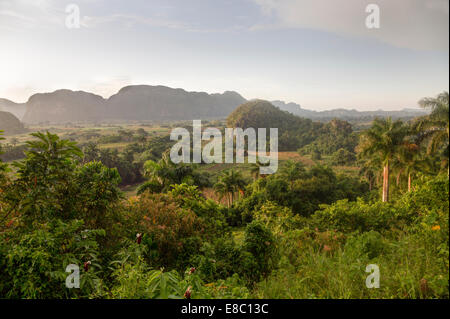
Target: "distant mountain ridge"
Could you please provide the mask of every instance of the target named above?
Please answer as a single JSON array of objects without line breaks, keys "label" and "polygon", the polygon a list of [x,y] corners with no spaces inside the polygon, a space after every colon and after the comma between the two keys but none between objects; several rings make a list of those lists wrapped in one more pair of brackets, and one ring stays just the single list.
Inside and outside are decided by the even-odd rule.
[{"label": "distant mountain ridge", "polygon": [[12,113],[16,118],[22,119],[26,111],[26,103],[16,103],[12,101],[6,99],[0,98],[0,111]]},{"label": "distant mountain ridge", "polygon": [[25,123],[35,124],[44,122],[57,123],[87,121],[99,121],[122,120],[131,121],[190,120],[200,118],[221,118],[225,117],[246,100],[236,92],[225,92],[221,94],[210,94],[203,92],[188,92],[182,89],[175,89],[163,86],[138,85],[123,87],[119,92],[107,99],[95,94],[82,91],[60,90],[50,93],[36,94],[30,97],[26,105],[26,111],[23,117]]},{"label": "distant mountain ridge", "polygon": [[376,117],[391,117],[395,119],[406,119],[424,115],[428,113],[426,110],[418,109],[410,109],[406,108],[398,111],[386,111],[382,110],[372,111],[362,111],[343,109],[335,109],[323,111],[315,111],[302,108],[299,104],[293,103],[287,103],[283,101],[276,100],[270,102],[275,106],[276,106],[282,110],[287,111],[298,116],[319,121],[325,121],[327,122],[335,118],[349,121],[365,119],[370,120]]},{"label": "distant mountain ridge", "polygon": [[106,106],[104,98],[98,95],[82,91],[58,90],[52,93],[38,93],[30,97],[27,103],[27,109],[22,120],[24,123],[39,123],[43,122],[60,123],[67,122],[90,121],[96,121],[101,120],[102,116],[106,111]]},{"label": "distant mountain ridge", "polygon": [[[216,119],[225,118],[240,105],[248,101],[238,93],[231,91],[227,91],[221,94],[217,93],[213,94],[202,92],[189,92],[182,89],[176,89],[164,86],[134,85],[124,87],[107,99],[95,94],[83,91],[59,90],[49,93],[39,93],[32,95],[26,103],[17,103],[4,99],[0,99],[0,111],[10,112],[25,123],[31,124],[48,123],[89,122],[122,121],[156,121],[206,119]],[[322,122],[329,121],[335,118],[351,121],[356,120],[370,120],[376,117],[410,118],[426,114],[423,110],[406,109],[399,111],[369,111],[361,112],[354,110],[337,109],[326,111],[314,111],[301,108],[299,104],[280,101],[272,101],[271,103],[283,110],[298,116]]]}]

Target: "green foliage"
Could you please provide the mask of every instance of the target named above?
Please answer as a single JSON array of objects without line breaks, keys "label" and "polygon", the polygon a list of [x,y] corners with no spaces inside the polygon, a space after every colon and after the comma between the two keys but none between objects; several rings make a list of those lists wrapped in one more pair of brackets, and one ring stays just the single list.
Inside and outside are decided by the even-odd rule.
[{"label": "green foliage", "polygon": [[355,154],[345,149],[342,148],[333,153],[331,162],[337,165],[349,165],[354,163],[356,159],[356,158]]},{"label": "green foliage", "polygon": [[320,160],[321,155],[331,155],[341,149],[342,149],[353,154],[358,142],[358,135],[354,132],[352,127],[348,122],[336,119],[334,119],[319,129],[317,133],[317,138],[311,143],[303,147],[299,150],[300,154],[311,154],[313,160]]},{"label": "green foliage", "polygon": [[386,248],[386,243],[384,242],[381,234],[375,231],[370,231],[358,235],[350,236],[347,240],[345,247],[344,246],[345,251],[355,255],[366,255],[370,260],[380,255]]},{"label": "green foliage", "polygon": [[[420,133],[420,141],[427,143],[427,148],[428,154],[444,149],[448,152],[449,144],[449,92],[443,92],[434,98],[425,98],[418,102],[424,108],[431,109],[431,115],[417,119],[415,126]],[[447,167],[448,165],[448,159],[447,161]]]},{"label": "green foliage", "polygon": [[227,121],[228,127],[251,128],[264,128],[269,129],[274,127],[278,128],[278,132],[279,136],[278,145],[280,151],[295,150],[312,142],[317,136],[318,129],[324,125],[320,123],[315,123],[308,119],[304,119],[283,111],[266,101],[256,100],[243,104],[236,109],[228,116]]},{"label": "green foliage", "polygon": [[214,185],[214,189],[221,199],[225,197],[227,198],[228,207],[233,205],[236,194],[244,189],[246,182],[241,173],[237,171],[233,170],[229,170],[222,173],[223,174],[219,177],[219,181]]},{"label": "green foliage", "polygon": [[111,291],[110,298],[119,299],[181,299],[184,293],[181,287],[179,275],[175,271],[169,272],[164,272],[163,269],[159,270],[150,270],[142,258],[139,258],[138,263],[125,263],[114,271],[113,276],[115,281]]},{"label": "green foliage", "polygon": [[313,213],[318,209],[320,204],[326,203],[330,204],[335,201],[343,198],[347,198],[353,200],[360,196],[367,190],[367,186],[358,179],[343,175],[336,175],[331,168],[318,165],[306,170],[300,165],[287,162],[285,166],[280,167],[279,173],[273,175],[256,181],[248,186],[245,194],[245,198],[236,204],[243,216],[250,212],[258,210],[266,201],[271,201],[283,206],[289,207],[294,213],[299,215],[308,216]]},{"label": "green foliage", "polygon": [[143,177],[141,172],[143,164],[140,162],[135,160],[134,150],[127,148],[120,155],[117,149],[99,149],[96,143],[91,142],[84,146],[83,150],[85,155],[83,161],[85,163],[93,161],[98,161],[110,168],[116,168],[121,178],[121,184],[126,185],[136,183],[142,181]]},{"label": "green foliage", "polygon": [[138,187],[137,190],[137,195],[141,195],[145,193],[146,192],[153,194],[157,193],[161,193],[163,190],[163,185],[156,180],[152,180],[145,182]]},{"label": "green foliage", "polygon": [[369,202],[359,199],[355,202],[349,202],[348,199],[339,201],[330,205],[322,205],[320,210],[315,213],[312,217],[313,224],[320,229],[326,228],[338,230],[344,232],[363,231],[375,230],[380,231],[392,228],[398,228],[418,222],[418,218],[429,218],[434,215],[437,220],[442,220],[442,213],[448,211],[448,199],[445,197],[448,192],[448,182],[444,181],[443,177],[440,178],[431,180],[415,192],[404,195],[402,198],[394,203]]},{"label": "green foliage", "polygon": [[141,233],[150,238],[157,247],[157,253],[156,257],[146,261],[153,266],[162,266],[172,268],[183,269],[188,266],[188,261],[183,257],[192,254],[199,249],[202,241],[200,236],[203,234],[204,226],[201,219],[194,213],[190,209],[182,208],[177,205],[175,197],[167,194],[145,194],[136,202],[132,202],[127,209],[131,212],[128,218],[128,227],[135,231],[128,236],[135,236],[136,233]]},{"label": "green foliage", "polygon": [[322,155],[320,151],[319,150],[314,148],[314,149],[311,150],[311,159],[315,161],[318,161],[322,159]]},{"label": "green foliage", "polygon": [[[99,246],[96,240],[97,236],[105,236],[105,231],[84,229],[83,222],[76,220],[67,223],[56,220],[50,224],[43,224],[28,233],[21,236],[14,234],[7,234],[0,237],[1,244],[3,254],[0,290],[0,296],[8,298],[40,298],[85,297],[95,292],[101,281],[100,276],[101,266],[98,260],[98,252]],[[89,271],[80,270],[80,290],[70,290],[65,288],[65,279],[68,274],[65,271],[67,265],[72,264],[81,265],[88,261],[92,262]]]},{"label": "green foliage", "polygon": [[[368,202],[359,201],[355,202],[341,201],[333,205],[324,207],[310,218],[303,221],[302,229],[295,229],[284,232],[278,240],[281,259],[278,267],[266,280],[259,282],[254,291],[254,296],[258,298],[448,298],[448,282],[449,276],[448,265],[448,179],[445,175],[426,180],[415,192],[408,193],[392,203]],[[366,289],[365,284],[366,275],[365,268],[369,264],[377,264],[380,269],[381,281],[379,289]]]},{"label": "green foliage", "polygon": [[[254,173],[255,180],[249,185],[239,171],[228,170],[219,177],[215,189],[218,194],[229,198],[229,206],[205,198],[202,188],[211,184],[197,170],[197,166],[175,164],[162,154],[170,144],[165,137],[152,137],[143,130],[121,130],[117,134],[122,142],[129,143],[122,153],[101,149],[94,144],[86,143],[83,155],[75,143],[46,132],[33,134],[34,140],[25,144],[25,158],[5,174],[6,164],[0,166],[0,298],[336,298],[448,298],[449,266],[448,224],[449,216],[449,184],[447,172],[437,174],[445,165],[445,144],[435,139],[436,153],[425,156],[428,132],[397,122],[378,120],[370,130],[362,134],[358,161],[361,177],[336,173],[332,168],[319,165],[306,168],[300,162],[286,161],[275,175],[263,176]],[[312,142],[310,152],[334,153],[330,165],[346,165],[354,160],[352,144],[356,136],[347,122],[337,121],[319,125],[283,114],[269,105],[257,101],[244,106],[230,119],[244,125],[252,125],[254,110],[264,121],[272,116],[283,123],[285,130],[281,138],[285,147],[290,148]],[[367,178],[372,189],[378,187],[379,171],[387,159],[394,174],[388,181],[395,182],[391,203],[378,201],[377,190],[367,193],[368,185],[359,178]],[[138,189],[139,195],[125,200],[118,186],[145,174],[149,180]],[[67,289],[65,267],[69,264],[79,265],[81,275],[81,289]],[[381,288],[366,289],[367,264],[378,264],[381,274]],[[440,118],[445,100],[439,97],[434,105],[432,119]],[[322,136],[334,137],[336,146],[325,140]],[[411,182],[407,192],[404,186],[408,176]]]},{"label": "green foliage", "polygon": [[389,118],[387,119],[377,119],[372,123],[372,127],[361,136],[360,149],[361,153],[365,156],[371,156],[376,155],[380,156],[382,162],[385,164],[392,160],[397,151],[397,148],[402,144],[407,133],[408,128],[399,120],[393,121]]},{"label": "green foliage", "polygon": [[[259,221],[253,221],[252,223],[248,224],[245,233],[245,237],[243,245],[243,249],[247,252],[250,253],[253,258],[244,258],[244,262],[250,263],[251,266],[247,265],[245,268],[252,271],[252,274],[247,274],[248,277],[255,282],[259,281],[261,277],[265,277],[268,276],[276,263],[277,251],[275,239],[272,233]],[[255,264],[252,259],[256,262]]]},{"label": "green foliage", "polygon": [[159,188],[161,192],[168,191],[172,185],[182,184],[183,183],[198,186],[202,188],[210,185],[210,182],[207,176],[201,174],[196,171],[197,167],[196,165],[184,164],[185,163],[176,164],[172,162],[167,153],[164,153],[162,159],[157,162],[150,160],[146,161],[144,165],[144,175],[149,178],[149,181],[139,187],[139,194],[143,193],[146,189],[155,194]]}]

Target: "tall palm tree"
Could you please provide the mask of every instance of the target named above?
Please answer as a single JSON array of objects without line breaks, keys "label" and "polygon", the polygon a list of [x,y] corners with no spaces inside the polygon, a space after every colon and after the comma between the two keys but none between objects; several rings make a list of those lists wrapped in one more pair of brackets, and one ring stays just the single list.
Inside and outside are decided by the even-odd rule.
[{"label": "tall palm tree", "polygon": [[408,184],[408,192],[412,191],[412,179],[413,175],[418,171],[422,170],[425,160],[421,156],[420,149],[418,145],[414,143],[405,142],[399,149],[396,155],[394,162],[394,167],[397,171],[397,184],[399,184],[400,177],[404,174],[407,176]]},{"label": "tall palm tree", "polygon": [[359,174],[365,177],[367,180],[369,184],[369,191],[373,191],[372,190],[375,184],[379,182],[381,175],[379,172],[379,167],[382,166],[380,158],[377,156],[373,156],[369,158],[359,159],[359,165],[360,169]]},{"label": "tall palm tree", "polygon": [[230,193],[233,191],[228,187],[230,186],[226,184],[222,181],[218,181],[215,185],[214,183],[214,189],[215,193],[219,196],[219,200],[223,199],[225,197],[227,201],[227,206],[229,207],[231,206],[231,202]]},{"label": "tall palm tree", "polygon": [[231,170],[223,172],[223,174],[219,177],[219,181],[214,185],[215,192],[222,198],[227,196],[228,208],[233,204],[236,193],[243,190],[246,186],[246,182],[241,173],[232,169]]},{"label": "tall palm tree", "polygon": [[390,118],[384,119],[378,119],[378,118],[373,121],[372,127],[362,134],[360,144],[358,148],[362,156],[366,157],[375,156],[379,156],[383,167],[383,185],[382,202],[389,202],[389,187],[390,165],[399,147],[403,142],[407,132],[407,130],[402,121],[394,121]]},{"label": "tall palm tree", "polygon": [[[427,143],[427,153],[429,154],[437,152],[439,150],[443,150],[447,149],[448,154],[449,142],[449,92],[444,92],[433,98],[424,98],[418,102],[420,106],[427,109],[431,109],[431,112],[428,116],[422,117],[416,122],[416,128],[419,130],[420,140]],[[447,167],[448,165],[448,158],[447,160]]]}]

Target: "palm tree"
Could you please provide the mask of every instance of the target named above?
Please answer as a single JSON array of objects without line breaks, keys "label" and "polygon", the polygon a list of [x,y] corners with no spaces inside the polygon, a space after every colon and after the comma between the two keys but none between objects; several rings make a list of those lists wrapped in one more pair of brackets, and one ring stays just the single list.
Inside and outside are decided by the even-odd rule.
[{"label": "palm tree", "polygon": [[223,199],[225,196],[227,200],[227,206],[229,207],[231,206],[231,202],[230,193],[233,191],[228,187],[230,186],[226,184],[222,181],[220,181],[215,184],[214,185],[214,189],[215,193],[219,196],[219,200]]},{"label": "palm tree", "polygon": [[193,180],[194,170],[195,172],[196,166],[194,165],[189,165],[181,163],[180,164],[176,164],[172,162],[168,154],[169,153],[163,153],[162,157],[157,163],[149,159],[144,165],[144,175],[153,180],[158,181],[162,186],[166,188],[172,184],[180,184],[189,180]]},{"label": "palm tree", "polygon": [[270,163],[264,164],[257,160],[255,164],[254,162],[251,166],[250,172],[252,176],[255,180],[259,178],[260,177],[264,177],[267,175],[261,174],[260,173],[261,167],[266,167],[270,165]]},{"label": "palm tree", "polygon": [[424,162],[420,155],[420,149],[418,145],[414,143],[405,142],[399,149],[396,155],[395,161],[393,165],[397,172],[397,185],[399,184],[400,178],[403,173],[407,176],[408,182],[408,192],[412,191],[412,180],[413,174],[422,169]]},{"label": "palm tree", "polygon": [[230,207],[233,203],[236,192],[241,191],[245,188],[246,182],[241,173],[232,169],[231,170],[223,172],[223,174],[219,177],[219,181],[214,185],[215,192],[221,197],[219,198],[227,197],[228,207]]},{"label": "palm tree", "polygon": [[365,177],[367,180],[369,184],[369,191],[372,191],[374,184],[379,183],[380,178],[379,167],[383,165],[381,165],[381,160],[376,156],[370,157],[372,158],[359,159],[359,165],[360,169],[359,174]]},{"label": "palm tree", "polygon": [[281,167],[280,172],[280,174],[283,178],[289,182],[291,189],[293,188],[293,183],[304,175],[305,171],[305,170],[304,166],[302,162],[296,162],[289,160]]},{"label": "palm tree", "polygon": [[389,183],[390,165],[396,154],[400,145],[402,145],[407,132],[406,128],[402,122],[398,120],[393,122],[391,118],[383,119],[378,119],[378,118],[373,121],[372,127],[363,133],[361,137],[361,141],[359,146],[359,150],[364,157],[379,156],[383,167],[383,185],[382,202],[389,202]]},{"label": "palm tree", "polygon": [[[420,140],[426,142],[427,142],[427,153],[429,154],[434,153],[439,150],[447,149],[448,153],[449,141],[449,92],[444,92],[433,98],[424,98],[418,102],[420,106],[427,109],[431,109],[431,113],[427,116],[419,118],[416,123],[416,127],[419,131]],[[447,160],[447,167],[448,165],[448,158]]]}]

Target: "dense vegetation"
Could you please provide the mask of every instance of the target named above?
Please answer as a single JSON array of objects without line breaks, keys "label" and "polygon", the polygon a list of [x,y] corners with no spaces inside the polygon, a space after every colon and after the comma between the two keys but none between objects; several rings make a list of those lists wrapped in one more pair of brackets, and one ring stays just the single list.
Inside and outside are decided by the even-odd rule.
[{"label": "dense vegetation", "polygon": [[[144,131],[121,132],[119,142],[128,141],[119,152],[89,142],[79,146],[75,141],[48,132],[32,134],[32,139],[22,146],[26,149],[22,160],[7,164],[0,162],[0,298],[449,298],[449,208],[448,151],[449,145],[448,93],[420,101],[431,113],[408,123],[378,118],[354,140],[354,134],[344,122],[337,121],[321,126],[313,143],[318,152],[332,156],[308,166],[296,160],[284,161],[275,175],[259,176],[258,163],[250,167],[248,176],[234,168],[221,171],[216,179],[203,176],[204,165],[174,165],[164,152],[172,145],[165,137],[146,135]],[[80,265],[81,289],[66,289],[65,284],[68,264]],[[380,289],[367,289],[365,268],[370,264],[379,265],[381,280]],[[142,182],[138,196],[125,197],[119,188],[125,177],[130,182]],[[287,127],[302,124],[307,132],[316,124],[300,119],[298,123],[283,118],[280,123]],[[359,174],[347,174],[338,170],[338,166],[351,162],[358,164]],[[295,129],[284,132],[296,140],[294,150],[302,147],[305,132],[299,137]],[[266,104],[254,101],[254,106],[274,116],[279,113]],[[239,122],[242,126],[273,127],[271,123]],[[344,136],[336,147],[328,142],[331,134]],[[209,199],[201,189],[212,189],[220,200]],[[117,137],[100,136],[110,142]]]},{"label": "dense vegetation", "polygon": [[353,152],[357,144],[358,139],[351,125],[345,121],[334,119],[327,124],[313,121],[296,116],[286,111],[283,111],[266,101],[260,100],[255,100],[241,105],[228,116],[227,121],[228,127],[257,128],[278,128],[279,142],[279,151],[294,151],[299,150],[301,154],[309,154],[313,152],[317,152],[324,155],[331,155],[340,149],[344,149]]},{"label": "dense vegetation", "polygon": [[278,138],[279,136],[278,146],[280,151],[295,150],[312,142],[317,136],[318,131],[323,125],[323,124],[295,116],[274,106],[269,102],[261,100],[255,100],[241,105],[230,114],[227,119],[227,123],[228,127],[239,127],[244,129],[249,128],[278,128]]}]

